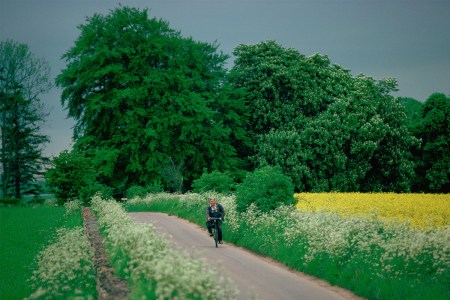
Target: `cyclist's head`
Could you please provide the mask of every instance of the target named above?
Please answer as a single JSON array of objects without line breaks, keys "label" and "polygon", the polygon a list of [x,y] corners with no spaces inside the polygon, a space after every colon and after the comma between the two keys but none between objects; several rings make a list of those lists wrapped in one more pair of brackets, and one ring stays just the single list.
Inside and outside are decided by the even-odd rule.
[{"label": "cyclist's head", "polygon": [[210,198],[210,206],[214,206],[216,202],[215,203],[215,198]]}]

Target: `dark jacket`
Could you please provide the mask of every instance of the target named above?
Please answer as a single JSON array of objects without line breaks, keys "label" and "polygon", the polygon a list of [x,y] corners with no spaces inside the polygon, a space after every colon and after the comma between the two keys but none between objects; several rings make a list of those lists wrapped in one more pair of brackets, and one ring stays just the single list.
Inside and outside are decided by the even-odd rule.
[{"label": "dark jacket", "polygon": [[219,204],[216,204],[216,206],[217,210],[214,211],[211,206],[208,206],[207,209],[207,216],[213,217],[216,218],[224,218],[225,214],[225,212],[223,206]]}]

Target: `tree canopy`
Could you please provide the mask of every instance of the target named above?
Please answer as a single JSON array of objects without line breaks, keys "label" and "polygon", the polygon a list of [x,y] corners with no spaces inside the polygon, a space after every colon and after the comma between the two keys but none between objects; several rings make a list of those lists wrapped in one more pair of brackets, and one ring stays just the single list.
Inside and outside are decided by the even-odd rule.
[{"label": "tree canopy", "polygon": [[248,105],[250,110],[249,135],[254,137],[254,158],[257,165],[279,165],[292,179],[298,191],[408,191],[413,173],[413,166],[409,148],[414,142],[406,128],[405,116],[401,106],[389,93],[396,89],[395,80],[387,79],[378,81],[366,76],[353,76],[346,70],[339,66],[331,64],[328,57],[317,54],[308,58],[292,49],[286,49],[271,41],[252,45],[240,45],[235,49],[236,63],[230,74],[231,80],[236,87],[244,88],[248,94]]},{"label": "tree canopy", "polygon": [[217,45],[195,41],[170,28],[167,22],[148,17],[148,12],[121,6],[105,16],[96,14],[80,27],[81,33],[75,44],[64,56],[68,65],[57,78],[57,84],[63,89],[62,103],[68,110],[68,114],[77,121],[74,132],[75,148],[101,160],[108,166],[101,179],[103,183],[123,190],[134,184],[146,185],[162,178],[168,189],[179,190],[182,185],[189,186],[193,179],[199,177],[204,168],[222,171],[236,169],[241,164],[235,146],[245,139],[244,123],[245,107],[230,89],[224,79],[225,71],[224,64],[228,56],[217,52]]},{"label": "tree canopy", "polygon": [[[220,174],[227,174],[233,182],[239,182],[247,171],[258,170],[266,166],[275,167],[292,181],[296,191],[359,191],[364,192],[383,191],[398,192],[417,191],[448,191],[448,111],[448,98],[441,94],[432,95],[425,105],[411,98],[395,98],[391,95],[397,88],[396,80],[389,78],[379,80],[363,75],[354,76],[343,67],[332,63],[326,55],[316,54],[308,57],[293,49],[285,48],[273,41],[267,41],[252,45],[239,45],[234,49],[235,63],[229,73],[224,67],[228,56],[218,51],[218,44],[196,41],[171,28],[167,22],[149,17],[147,10],[119,7],[104,15],[95,14],[80,26],[80,34],[74,45],[64,55],[67,65],[57,78],[57,85],[62,88],[62,103],[76,123],[74,130],[74,159],[80,154],[94,171],[94,177],[80,181],[97,183],[109,193],[108,187],[114,187],[117,195],[128,191],[142,191],[154,188],[177,192],[189,190],[193,181],[201,185],[220,184]],[[55,162],[56,169],[65,165],[63,159]],[[54,171],[49,178],[58,177],[59,171]]]},{"label": "tree canopy", "polygon": [[271,40],[253,45],[238,45],[233,52],[236,57],[234,65],[230,73],[230,80],[235,88],[244,88],[247,94],[247,103],[250,109],[250,115],[249,130],[255,134],[265,134],[271,130],[286,129],[300,130],[306,123],[308,118],[314,117],[326,109],[329,104],[333,102],[337,96],[342,97],[346,95],[351,87],[351,76],[348,71],[339,66],[331,64],[327,56],[316,54],[310,57],[306,57],[294,49],[286,49]]}]

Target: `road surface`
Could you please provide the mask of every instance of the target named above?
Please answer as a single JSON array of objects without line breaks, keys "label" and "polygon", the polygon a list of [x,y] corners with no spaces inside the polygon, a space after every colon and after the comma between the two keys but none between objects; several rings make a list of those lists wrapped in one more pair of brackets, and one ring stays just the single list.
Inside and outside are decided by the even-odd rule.
[{"label": "road surface", "polygon": [[202,228],[185,220],[162,213],[139,212],[130,214],[135,220],[141,223],[152,223],[158,231],[168,236],[173,243],[174,247],[186,250],[194,257],[201,257],[206,259],[227,276],[234,281],[239,291],[239,299],[306,300],[362,299],[348,291],[331,285],[323,281],[299,272],[293,271],[278,263],[231,244],[225,243],[216,248],[213,240],[207,233],[206,228]]}]

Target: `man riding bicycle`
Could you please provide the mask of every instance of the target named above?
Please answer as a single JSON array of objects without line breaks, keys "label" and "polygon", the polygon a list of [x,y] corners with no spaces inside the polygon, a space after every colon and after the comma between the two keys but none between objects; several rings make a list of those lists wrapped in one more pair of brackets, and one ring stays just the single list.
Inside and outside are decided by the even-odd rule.
[{"label": "man riding bicycle", "polygon": [[206,216],[207,220],[206,225],[210,236],[213,236],[212,231],[212,229],[211,229],[214,225],[211,219],[212,218],[219,218],[222,219],[217,221],[218,235],[218,239],[220,244],[222,244],[222,221],[224,220],[225,212],[223,206],[217,203],[216,204],[215,198],[211,198],[210,203],[206,210]]}]

